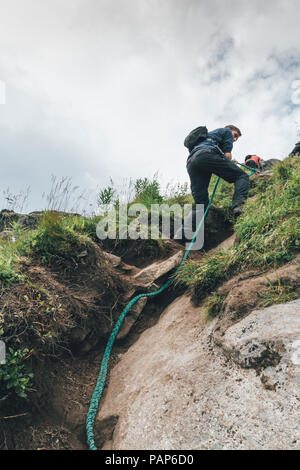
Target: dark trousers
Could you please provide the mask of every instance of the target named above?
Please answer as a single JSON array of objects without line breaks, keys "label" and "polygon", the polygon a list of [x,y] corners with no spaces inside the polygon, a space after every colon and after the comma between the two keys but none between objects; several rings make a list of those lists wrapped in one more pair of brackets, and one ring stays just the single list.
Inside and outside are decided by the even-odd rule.
[{"label": "dark trousers", "polygon": [[254,160],[248,160],[245,162],[246,166],[247,166],[254,169],[258,169],[258,165],[256,164]]},{"label": "dark trousers", "polygon": [[202,149],[196,152],[189,157],[187,163],[187,169],[191,183],[191,191],[196,204],[204,204],[204,208],[205,210],[209,202],[208,192],[208,188],[212,174],[215,174],[230,183],[234,183],[235,189],[232,201],[232,206],[233,208],[241,204],[243,204],[247,197],[250,184],[248,174],[246,173],[224,156],[214,150]]}]

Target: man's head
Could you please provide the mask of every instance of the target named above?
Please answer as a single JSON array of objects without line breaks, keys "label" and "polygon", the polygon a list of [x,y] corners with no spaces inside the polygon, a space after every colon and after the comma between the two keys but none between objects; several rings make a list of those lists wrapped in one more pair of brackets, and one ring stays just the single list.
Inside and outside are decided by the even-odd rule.
[{"label": "man's head", "polygon": [[225,128],[230,129],[232,132],[234,141],[237,141],[240,136],[242,135],[240,129],[233,125],[228,125],[226,126],[225,127]]}]

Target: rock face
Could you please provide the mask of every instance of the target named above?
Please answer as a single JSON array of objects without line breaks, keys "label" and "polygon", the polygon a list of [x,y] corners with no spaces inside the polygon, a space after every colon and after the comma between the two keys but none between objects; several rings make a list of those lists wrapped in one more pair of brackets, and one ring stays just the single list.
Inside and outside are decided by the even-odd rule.
[{"label": "rock face", "polygon": [[207,320],[200,306],[195,308],[187,295],[175,300],[165,311],[157,324],[143,333],[138,340],[123,356],[112,372],[108,390],[99,412],[95,428],[95,432],[100,446],[106,439],[100,436],[103,423],[112,422],[113,426],[103,448],[108,449],[253,449],[300,449],[299,420],[300,314],[300,299],[288,303],[253,311],[229,326],[215,345],[214,338],[220,319]]},{"label": "rock face", "polygon": [[282,371],[281,359],[286,364],[291,362],[292,367],[300,365],[300,299],[286,304],[275,305],[265,309],[256,311],[228,329],[225,334],[221,343],[223,348],[237,363],[243,367],[248,368],[254,367],[258,369],[263,369],[268,366],[275,366],[279,364]]},{"label": "rock face", "polygon": [[147,302],[147,297],[144,297],[139,299],[136,303],[131,309],[127,315],[124,320],[117,336],[117,339],[123,339],[127,336],[129,332],[141,313]]},{"label": "rock face", "polygon": [[[0,211],[0,232],[4,230],[7,226],[8,228],[12,222],[18,222],[22,226],[31,228],[35,228],[42,217],[45,211],[35,211],[28,214],[20,214],[13,211],[13,210],[4,209]],[[75,216],[80,216],[80,214],[74,213],[70,213],[59,211],[51,211],[57,214]]]},{"label": "rock face", "polygon": [[135,280],[139,282],[141,285],[150,286],[153,282],[179,265],[182,259],[183,255],[183,251],[180,250],[171,257],[161,262],[156,262],[145,268],[135,275]]},{"label": "rock face", "polygon": [[265,170],[270,168],[274,165],[280,162],[281,160],[273,158],[271,159],[270,159],[263,161],[263,169]]},{"label": "rock face", "polygon": [[[149,291],[154,291],[160,288],[156,285],[154,281],[161,277],[162,275],[166,274],[179,264],[181,260],[183,255],[182,251],[180,251],[174,255],[170,258],[164,261],[160,262],[156,262],[152,264],[146,268],[138,272],[134,277],[139,284],[139,288],[144,287]],[[116,339],[123,340],[128,334],[138,318],[142,312],[147,302],[147,297],[143,297],[137,301],[135,305],[130,310],[125,318]]]}]

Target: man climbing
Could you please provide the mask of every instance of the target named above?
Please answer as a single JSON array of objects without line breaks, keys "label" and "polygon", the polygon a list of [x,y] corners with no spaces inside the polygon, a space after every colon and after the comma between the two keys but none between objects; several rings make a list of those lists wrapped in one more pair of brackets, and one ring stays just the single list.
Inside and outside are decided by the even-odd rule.
[{"label": "man climbing", "polygon": [[263,162],[262,158],[256,155],[247,155],[245,158],[245,164],[249,167],[255,169],[260,169],[262,172],[263,168]]},{"label": "man climbing", "polygon": [[242,134],[238,128],[232,125],[228,125],[223,128],[219,128],[207,133],[207,137],[199,144],[192,149],[187,160],[187,170],[190,178],[192,195],[196,204],[204,204],[204,211],[209,203],[208,188],[212,174],[219,176],[229,183],[234,183],[235,190],[232,201],[233,212],[237,216],[241,214],[243,205],[248,195],[249,185],[249,177],[247,173],[242,170],[231,161],[232,157],[231,152],[234,144]]}]

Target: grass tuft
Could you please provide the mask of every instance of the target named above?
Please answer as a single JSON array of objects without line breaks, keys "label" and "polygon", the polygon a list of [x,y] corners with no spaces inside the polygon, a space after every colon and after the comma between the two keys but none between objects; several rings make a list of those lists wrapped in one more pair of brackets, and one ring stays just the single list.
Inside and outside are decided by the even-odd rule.
[{"label": "grass tuft", "polygon": [[252,268],[258,268],[263,272],[271,267],[275,269],[293,259],[300,246],[300,210],[299,206],[300,196],[300,157],[294,158],[289,157],[276,166],[267,186],[258,183],[254,196],[247,201],[244,211],[235,224],[235,230],[241,242],[228,250],[219,250],[212,256],[205,256],[200,264],[189,260],[178,271],[175,277],[176,283],[182,283],[194,290],[197,297],[201,298],[205,293],[212,292],[219,283],[240,272]]}]

